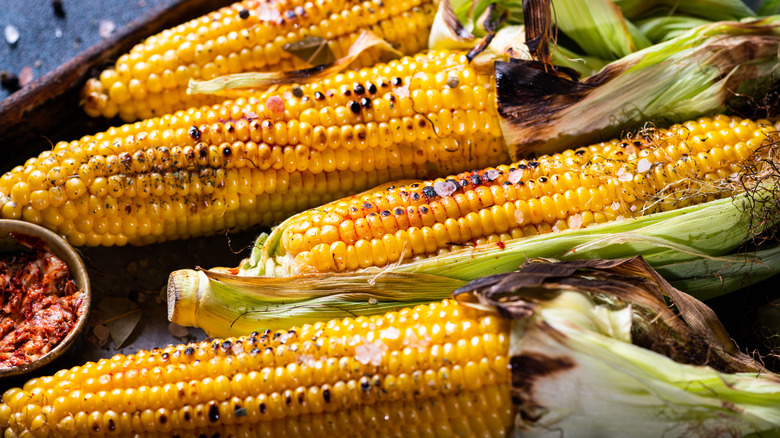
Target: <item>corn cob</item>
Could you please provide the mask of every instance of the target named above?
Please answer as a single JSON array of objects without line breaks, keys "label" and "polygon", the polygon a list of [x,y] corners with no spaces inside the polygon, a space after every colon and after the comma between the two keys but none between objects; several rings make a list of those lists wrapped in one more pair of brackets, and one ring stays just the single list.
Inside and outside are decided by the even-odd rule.
[{"label": "corn cob", "polygon": [[[89,116],[120,117],[127,122],[161,116],[189,107],[213,104],[223,100],[215,96],[186,94],[189,79],[211,79],[217,76],[250,71],[275,71],[299,69],[310,66],[306,61],[291,54],[284,46],[313,37],[324,37],[335,58],[343,57],[362,30],[368,30],[394,44],[405,54],[414,54],[427,47],[427,36],[437,8],[432,0],[349,0],[333,0],[313,2],[290,0],[271,2],[244,0],[148,38],[118,59],[114,67],[104,70],[99,77],[89,80],[82,91],[84,108]],[[356,65],[369,66],[377,62],[380,51],[370,50],[359,58]]]},{"label": "corn cob", "polygon": [[476,73],[461,53],[437,51],[335,76],[304,85],[283,86],[278,90],[209,107],[194,108],[142,122],[124,125],[76,141],[56,143],[55,147],[0,177],[0,217],[29,220],[64,234],[73,245],[104,245],[143,244],[272,224],[292,213],[396,179],[430,177],[503,162],[509,157],[501,137],[491,76]]},{"label": "corn cob", "polygon": [[647,131],[633,138],[623,138],[557,154],[429,181],[395,185],[337,201],[295,216],[274,231],[267,241],[273,242],[281,232],[280,247],[264,256],[260,266],[273,259],[286,266],[280,259],[292,259],[292,270],[297,273],[353,270],[427,257],[486,243],[506,242],[526,236],[554,232],[669,210],[733,195],[738,189],[728,184],[741,172],[743,161],[776,136],[767,134],[774,129],[768,121],[755,121],[720,115],[711,118],[702,118],[665,129]]},{"label": "corn cob", "polygon": [[6,436],[91,436],[95,435],[154,436],[244,436],[505,436],[512,424],[514,412],[510,396],[510,370],[508,366],[509,322],[493,313],[476,310],[447,300],[378,316],[333,320],[281,331],[163,348],[105,359],[30,380],[23,387],[5,391],[0,404],[0,427],[7,427]]}]

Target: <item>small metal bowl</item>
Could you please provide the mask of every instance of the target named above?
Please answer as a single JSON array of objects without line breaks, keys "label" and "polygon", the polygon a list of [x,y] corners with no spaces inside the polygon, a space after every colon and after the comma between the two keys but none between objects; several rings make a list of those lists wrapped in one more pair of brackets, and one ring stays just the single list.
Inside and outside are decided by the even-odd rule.
[{"label": "small metal bowl", "polygon": [[19,376],[32,372],[51,363],[60,357],[70,348],[86,329],[91,308],[91,294],[90,285],[86,269],[81,258],[71,245],[63,238],[51,231],[35,224],[18,220],[0,219],[0,239],[13,238],[11,234],[22,234],[39,238],[47,244],[52,252],[57,256],[69,267],[71,275],[78,289],[82,295],[82,306],[80,314],[72,330],[47,354],[29,363],[13,367],[0,368],[0,378]]}]

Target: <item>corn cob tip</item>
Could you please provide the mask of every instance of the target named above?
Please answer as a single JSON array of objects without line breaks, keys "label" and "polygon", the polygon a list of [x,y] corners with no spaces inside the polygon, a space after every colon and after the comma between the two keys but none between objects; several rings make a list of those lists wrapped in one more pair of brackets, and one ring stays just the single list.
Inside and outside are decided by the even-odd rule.
[{"label": "corn cob tip", "polygon": [[200,296],[200,285],[208,283],[205,278],[201,279],[201,276],[206,277],[203,272],[190,269],[183,269],[172,272],[169,276],[169,280],[167,286],[167,295],[168,317],[169,321],[185,326],[194,326],[196,322],[197,309]]}]

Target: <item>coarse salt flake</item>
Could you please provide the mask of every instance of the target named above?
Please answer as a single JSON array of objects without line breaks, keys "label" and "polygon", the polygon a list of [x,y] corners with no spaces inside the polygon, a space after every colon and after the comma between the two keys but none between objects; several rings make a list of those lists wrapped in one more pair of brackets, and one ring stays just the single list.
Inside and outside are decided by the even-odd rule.
[{"label": "coarse salt flake", "polygon": [[739,173],[736,173],[736,172],[729,175],[729,180],[732,181],[738,181],[739,179]]},{"label": "coarse salt flake", "polygon": [[370,342],[365,338],[363,338],[363,343],[355,347],[355,358],[364,365],[370,363],[374,366],[378,366],[381,365],[382,359],[385,353],[389,348],[383,341],[377,340]]},{"label": "coarse salt flake", "polygon": [[619,203],[616,201],[611,204],[611,208],[614,210],[618,210],[620,207],[620,203]]},{"label": "coarse salt flake", "polygon": [[279,10],[275,8],[269,3],[261,2],[257,9],[257,16],[259,20],[264,21],[276,21],[282,16]]},{"label": "coarse salt flake", "polygon": [[115,23],[110,20],[101,20],[99,23],[99,36],[102,38],[106,38],[110,36],[114,31],[116,27]]},{"label": "coarse salt flake", "polygon": [[243,346],[239,343],[234,343],[231,348],[233,354],[236,355],[240,354],[240,353],[244,352]]},{"label": "coarse salt flake", "polygon": [[508,180],[511,184],[516,184],[521,181],[524,173],[524,170],[518,169],[514,169],[509,173]]},{"label": "coarse salt flake", "polygon": [[581,214],[578,213],[574,215],[569,219],[569,227],[572,229],[578,229],[582,227],[583,219]]},{"label": "coarse salt flake", "polygon": [[492,181],[496,179],[500,174],[499,170],[494,169],[490,169],[484,173],[484,177],[489,181]]},{"label": "coarse salt flake", "polygon": [[621,174],[617,177],[618,181],[625,182],[631,181],[633,179],[633,175],[630,173],[626,172]]},{"label": "coarse salt flake", "polygon": [[518,225],[523,224],[525,218],[523,213],[520,209],[516,209],[518,210],[515,210],[515,220],[516,218]]},{"label": "coarse salt flake", "polygon": [[249,110],[245,110],[244,113],[245,118],[249,120],[257,119],[258,118],[258,114],[253,111]]},{"label": "coarse salt flake", "polygon": [[437,195],[441,197],[450,196],[457,188],[456,184],[452,181],[436,181],[433,186],[435,191]]},{"label": "coarse salt flake", "polygon": [[284,102],[282,98],[278,96],[270,96],[266,102],[266,106],[271,112],[276,113],[283,113],[285,110],[285,106]]},{"label": "coarse salt flake", "polygon": [[393,327],[388,327],[388,328],[382,331],[381,333],[381,337],[386,339],[393,340],[397,339],[400,337],[401,333],[397,328]]},{"label": "coarse salt flake", "polygon": [[19,30],[16,26],[12,25],[7,25],[4,29],[4,35],[7,43],[13,45],[19,40],[20,34]]},{"label": "coarse salt flake", "polygon": [[642,158],[637,164],[637,172],[639,173],[643,173],[647,171],[652,167],[652,163],[647,159],[646,158]]},{"label": "coarse salt flake", "polygon": [[22,88],[34,80],[34,73],[32,67],[26,65],[21,71],[19,75],[19,84]]},{"label": "coarse salt flake", "polygon": [[395,88],[394,92],[396,96],[401,98],[408,97],[410,93],[409,90],[408,86],[404,85],[406,86]]}]

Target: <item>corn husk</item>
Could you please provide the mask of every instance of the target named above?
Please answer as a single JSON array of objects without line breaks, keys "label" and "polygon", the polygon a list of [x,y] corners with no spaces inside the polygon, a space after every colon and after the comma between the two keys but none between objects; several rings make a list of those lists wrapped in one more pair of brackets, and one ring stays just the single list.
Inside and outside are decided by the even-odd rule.
[{"label": "corn husk", "polygon": [[[760,95],[766,92],[780,68],[777,54],[780,49],[780,15],[749,22],[720,22],[697,27],[678,37],[633,53],[609,64],[597,73],[578,81],[570,80],[551,73],[542,72],[523,62],[496,63],[496,81],[499,111],[502,116],[502,130],[512,158],[522,157],[530,153],[542,154],[555,152],[579,145],[596,143],[604,139],[618,137],[621,131],[632,130],[647,122],[654,122],[665,125],[724,110],[730,99],[736,95]],[[539,82],[554,84],[554,89],[539,90]]]},{"label": "corn husk", "polygon": [[513,319],[510,338],[510,361],[512,372],[512,397],[518,409],[515,434],[526,437],[594,437],[598,436],[671,437],[703,436],[712,437],[775,433],[780,432],[780,376],[767,371],[755,360],[739,352],[713,312],[703,304],[669,285],[640,257],[629,259],[527,264],[517,272],[480,279],[456,291],[456,297],[462,304],[475,306]]}]

